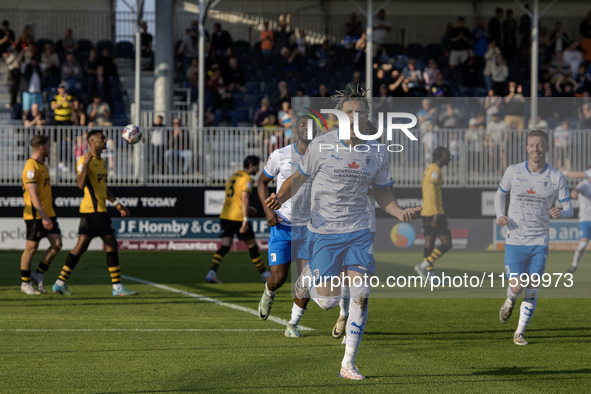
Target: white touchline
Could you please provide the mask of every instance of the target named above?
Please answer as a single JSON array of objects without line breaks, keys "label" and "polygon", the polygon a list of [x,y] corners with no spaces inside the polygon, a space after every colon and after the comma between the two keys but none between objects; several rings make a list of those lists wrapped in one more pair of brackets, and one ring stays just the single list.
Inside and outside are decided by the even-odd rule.
[{"label": "white touchline", "polygon": [[[145,284],[164,290],[194,298],[222,306],[248,313],[252,314],[258,317],[258,311],[253,309],[222,301],[195,293],[188,292],[171,287],[146,280],[125,275],[122,275],[122,278],[140,283]],[[282,325],[286,325],[289,321],[272,316],[269,316],[267,320],[273,321]],[[313,331],[314,329],[304,326],[298,325],[299,330],[304,331]]]},{"label": "white touchline", "polygon": [[282,329],[157,329],[159,328],[151,329],[100,329],[101,328],[94,329],[89,329],[0,329],[0,332],[280,332],[285,331]]}]

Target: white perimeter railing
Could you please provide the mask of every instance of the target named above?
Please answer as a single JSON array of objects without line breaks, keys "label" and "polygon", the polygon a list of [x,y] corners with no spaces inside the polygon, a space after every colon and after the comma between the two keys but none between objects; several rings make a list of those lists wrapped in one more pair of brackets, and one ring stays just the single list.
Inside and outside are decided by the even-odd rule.
[{"label": "white perimeter railing", "polygon": [[[228,127],[204,128],[201,134],[196,128],[182,127],[176,130],[172,127],[152,128],[143,127],[143,141],[135,145],[128,145],[120,136],[122,128],[106,127],[103,130],[108,139],[107,150],[102,153],[109,167],[109,184],[121,186],[222,186],[227,178],[241,168],[244,157],[254,154],[262,159],[261,168],[271,151],[282,146],[282,129],[254,129],[250,127],[232,128]],[[397,187],[420,187],[424,168],[431,162],[433,149],[438,146],[447,146],[453,155],[450,165],[444,169],[444,187],[487,187],[496,188],[506,167],[511,164],[526,160],[526,131],[510,131],[500,137],[491,135],[484,131],[439,129],[429,134],[422,133],[418,141],[411,142],[399,132],[389,144],[400,144],[404,146],[403,152],[389,154],[392,174]],[[48,161],[53,185],[76,185],[75,165],[77,158],[86,151],[85,137],[89,127],[56,127],[32,128],[0,126],[0,185],[20,185],[23,166],[30,153],[29,141],[33,134],[47,134],[52,142],[52,155]],[[555,138],[550,130],[550,150],[547,157],[549,163],[558,169],[585,170],[591,162],[591,130],[572,130],[568,137]]]}]

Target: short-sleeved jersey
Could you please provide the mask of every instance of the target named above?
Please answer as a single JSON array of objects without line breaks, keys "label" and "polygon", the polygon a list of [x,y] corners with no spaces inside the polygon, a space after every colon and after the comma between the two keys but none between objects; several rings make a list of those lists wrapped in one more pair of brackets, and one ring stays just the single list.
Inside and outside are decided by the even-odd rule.
[{"label": "short-sleeved jersey", "polygon": [[[80,206],[79,212],[84,213],[107,212],[106,206],[107,192],[107,178],[108,174],[106,161],[102,158],[93,156],[88,165],[87,174],[84,186],[84,196]],[[84,155],[77,161],[77,174],[81,172],[84,160]]]},{"label": "short-sleeved jersey", "polygon": [[432,163],[424,171],[422,183],[422,188],[423,208],[421,212],[421,216],[432,216],[445,213],[443,208],[442,193],[442,177],[441,168],[436,163]]},{"label": "short-sleeved jersey", "polygon": [[[71,115],[72,111],[70,105],[72,98],[70,95],[67,95],[65,101],[58,107],[54,111],[54,119],[57,121],[68,121],[71,119]],[[52,104],[62,103],[62,95],[55,95]]]},{"label": "short-sleeved jersey", "polygon": [[40,162],[32,158],[29,158],[26,163],[23,170],[22,175],[24,206],[23,218],[26,220],[41,219],[41,217],[32,204],[30,196],[26,186],[31,183],[37,183],[37,192],[40,202],[48,217],[52,217],[56,216],[53,206],[51,185],[50,182],[50,176],[46,165],[44,162]]},{"label": "short-sleeved jersey", "polygon": [[226,195],[224,204],[220,218],[223,219],[243,222],[241,199],[242,192],[247,192],[249,195],[252,191],[252,184],[253,180],[249,174],[243,170],[240,170],[232,175],[227,181],[225,187],[225,191]]},{"label": "short-sleeved jersey", "polygon": [[[302,153],[298,152],[296,143],[290,145],[276,150],[272,152],[263,169],[263,173],[268,177],[272,179],[276,178],[277,189],[279,191],[284,181],[290,177],[293,172],[297,171],[297,167],[300,163],[303,157]],[[310,196],[311,182],[307,180],[300,188],[297,194],[293,196],[282,205],[280,209],[275,211],[278,216],[282,219],[281,224],[290,226],[293,225],[307,225],[310,218]]]},{"label": "short-sleeved jersey", "polygon": [[308,226],[309,230],[316,233],[329,234],[348,233],[372,228],[375,215],[369,212],[368,193],[370,185],[376,188],[386,188],[394,183],[391,178],[385,146],[372,141],[364,145],[359,145],[354,149],[338,138],[338,129],[317,137],[310,144],[298,168],[301,174],[308,177],[312,177],[311,200],[311,220]]},{"label": "short-sleeved jersey", "polygon": [[578,217],[580,222],[591,222],[591,182],[587,179],[578,184],[575,189],[578,193],[579,207],[579,212]]},{"label": "short-sleeved jersey", "polygon": [[549,232],[550,208],[557,198],[561,203],[571,200],[565,177],[557,170],[548,164],[540,173],[531,173],[528,167],[528,161],[507,167],[498,189],[503,193],[511,192],[510,204],[507,216],[511,222],[507,226],[506,244],[513,245],[549,245]]}]

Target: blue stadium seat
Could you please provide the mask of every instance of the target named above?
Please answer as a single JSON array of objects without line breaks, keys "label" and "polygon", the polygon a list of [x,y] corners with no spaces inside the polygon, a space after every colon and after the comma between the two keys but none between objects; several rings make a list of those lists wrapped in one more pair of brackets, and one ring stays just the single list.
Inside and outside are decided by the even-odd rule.
[{"label": "blue stadium seat", "polygon": [[418,43],[412,43],[408,45],[407,44],[406,53],[409,58],[420,59],[423,57],[424,52],[424,48],[422,44]]},{"label": "blue stadium seat", "polygon": [[311,97],[313,97],[317,95],[318,93],[318,89],[319,83],[315,82],[310,82],[305,84],[306,93]]},{"label": "blue stadium seat", "polygon": [[[55,52],[59,54],[63,52],[64,51],[62,45],[62,41],[61,39],[57,41],[56,40],[54,47]],[[61,58],[60,61],[61,63]]]},{"label": "blue stadium seat", "polygon": [[250,81],[245,83],[245,87],[248,93],[260,93],[261,91],[261,83],[257,81]]},{"label": "blue stadium seat", "polygon": [[431,43],[426,46],[424,52],[424,60],[426,60],[433,59],[437,61],[442,55],[443,57],[443,50],[440,44],[436,43]]},{"label": "blue stadium seat", "polygon": [[236,106],[236,109],[235,109],[238,121],[239,122],[247,122],[251,121],[250,114],[250,107],[245,105],[240,105],[242,106]]},{"label": "blue stadium seat", "polygon": [[404,54],[404,49],[403,45],[398,43],[393,43],[395,44],[388,44],[386,45],[386,49],[388,56],[393,57],[397,55],[401,55]]},{"label": "blue stadium seat", "polygon": [[393,56],[394,63],[395,61],[394,67],[400,70],[402,70],[408,66],[408,57],[405,55],[400,54],[402,55]]},{"label": "blue stadium seat", "polygon": [[116,45],[115,57],[120,58],[134,58],[134,47],[132,43],[127,41],[121,41],[123,42],[118,42]]},{"label": "blue stadium seat", "polygon": [[245,80],[248,81],[255,81],[258,79],[257,70],[255,69],[251,66],[247,66],[244,71],[245,75]]},{"label": "blue stadium seat", "polygon": [[49,43],[53,44],[53,42],[51,39],[41,38],[36,41],[35,45],[37,49],[38,53],[42,53],[46,44]]},{"label": "blue stadium seat", "polygon": [[77,43],[78,43],[77,53],[88,53],[93,46],[92,42],[90,40],[86,39],[79,39]]},{"label": "blue stadium seat", "polygon": [[96,46],[98,54],[100,54],[104,48],[108,49],[110,54],[112,55],[114,54],[114,50],[115,48],[113,42],[109,40],[101,40],[97,42]]},{"label": "blue stadium seat", "polygon": [[242,40],[238,40],[233,43],[233,52],[235,56],[239,56],[244,54],[249,55],[250,55],[250,44],[247,42]]},{"label": "blue stadium seat", "polygon": [[244,102],[249,106],[254,106],[256,107],[260,106],[261,99],[263,98],[263,94],[246,94],[244,98]]},{"label": "blue stadium seat", "polygon": [[244,100],[245,94],[241,92],[233,92],[232,95],[234,99],[236,107],[241,105],[244,104]]}]

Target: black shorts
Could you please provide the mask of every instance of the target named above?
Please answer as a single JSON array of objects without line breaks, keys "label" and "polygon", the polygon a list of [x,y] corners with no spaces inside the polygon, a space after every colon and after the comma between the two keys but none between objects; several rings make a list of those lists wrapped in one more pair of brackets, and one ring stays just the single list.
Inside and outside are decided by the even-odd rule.
[{"label": "black shorts", "polygon": [[255,238],[255,236],[252,227],[252,223],[248,222],[248,230],[244,233],[240,233],[240,229],[242,226],[242,222],[223,219],[220,219],[221,231],[220,238],[229,237],[233,238],[235,234],[239,240],[244,241]]},{"label": "black shorts", "polygon": [[438,215],[437,226],[433,227],[431,224],[433,220],[434,216],[423,216],[423,235],[428,236],[439,236],[450,235],[451,233],[448,227],[449,225],[447,219],[445,215]]},{"label": "black shorts", "polygon": [[101,237],[109,235],[113,235],[115,232],[113,228],[111,220],[109,215],[105,212],[99,212],[95,213],[85,213],[81,214],[81,218],[79,226],[78,235],[89,235],[93,238],[99,236],[97,237]]},{"label": "black shorts", "polygon": [[49,234],[56,234],[61,235],[59,224],[56,217],[50,218],[53,223],[53,228],[50,232],[43,226],[42,219],[37,219],[25,220],[26,226],[26,239],[31,241],[38,242]]}]

